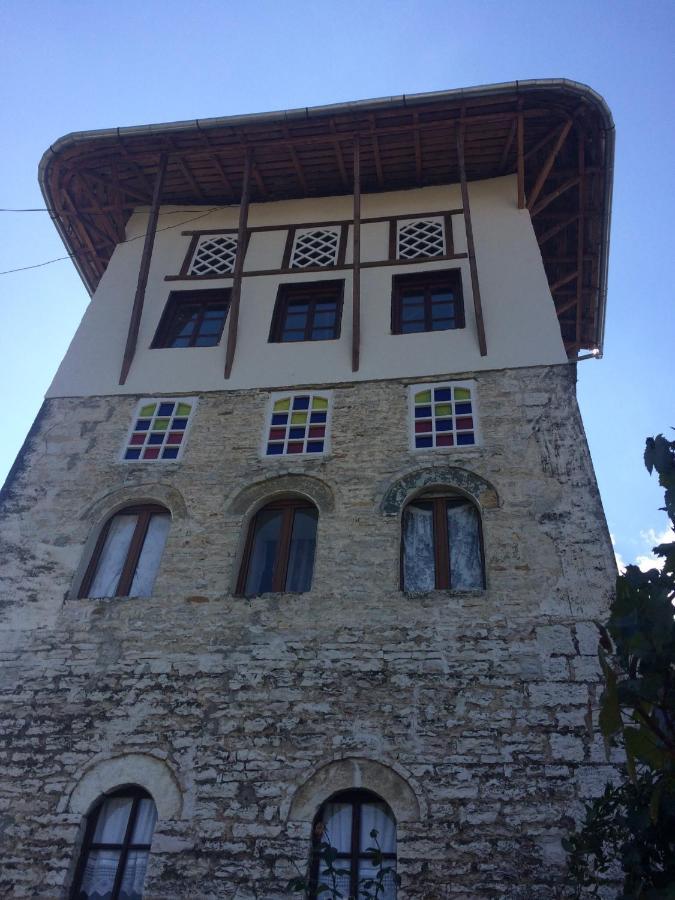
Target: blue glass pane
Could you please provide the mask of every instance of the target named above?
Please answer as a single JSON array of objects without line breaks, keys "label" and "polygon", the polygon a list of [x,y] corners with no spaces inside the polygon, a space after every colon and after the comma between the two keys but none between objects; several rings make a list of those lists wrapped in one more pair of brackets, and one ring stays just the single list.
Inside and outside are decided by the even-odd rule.
[{"label": "blue glass pane", "polygon": [[325,423],[327,420],[327,412],[312,412],[310,415],[310,424],[316,424]]},{"label": "blue glass pane", "polygon": [[141,449],[127,449],[124,458],[127,459],[137,459],[140,457]]},{"label": "blue glass pane", "polygon": [[324,445],[323,441],[319,441],[313,442],[309,441],[307,445],[307,452],[312,453],[323,452]]},{"label": "blue glass pane", "polygon": [[304,331],[285,331],[282,333],[281,340],[283,342],[304,341]]},{"label": "blue glass pane", "polygon": [[267,455],[279,455],[283,453],[283,444],[268,444],[266,451]]},{"label": "blue glass pane", "polygon": [[419,448],[433,447],[433,440],[431,436],[416,436],[415,441],[415,447]]},{"label": "blue glass pane", "polygon": [[292,439],[304,439],[305,435],[305,426],[301,427],[291,427],[289,433],[289,437]]},{"label": "blue glass pane", "polygon": [[164,449],[162,453],[162,459],[173,459],[178,457],[179,448],[168,448],[170,447]]},{"label": "blue glass pane", "polygon": [[168,416],[172,414],[174,409],[175,405],[174,403],[161,403],[159,407],[158,416]]},{"label": "blue glass pane", "polygon": [[134,430],[138,431],[143,430],[148,430],[150,426],[151,420],[149,419],[138,419],[135,426]]},{"label": "blue glass pane", "polygon": [[450,388],[435,388],[434,391],[434,399],[437,401],[451,401],[452,397]]},{"label": "blue glass pane", "polygon": [[294,398],[293,403],[293,410],[305,410],[309,408],[310,397],[306,396],[299,396]]},{"label": "blue glass pane", "polygon": [[401,329],[401,333],[416,333],[425,331],[425,322],[402,322]]},{"label": "blue glass pane", "polygon": [[166,433],[164,431],[160,433],[151,433],[148,439],[148,444],[154,445],[161,444],[163,441]]},{"label": "blue glass pane", "polygon": [[452,431],[452,419],[440,419],[436,421],[436,430],[440,432],[445,431]]},{"label": "blue glass pane", "polygon": [[457,445],[472,445],[476,442],[473,434],[457,434]]},{"label": "blue glass pane", "polygon": [[459,415],[472,414],[472,406],[470,402],[465,402],[463,403],[456,403],[455,408],[455,414],[459,416]]},{"label": "blue glass pane", "polygon": [[281,414],[273,414],[271,424],[274,425],[284,425],[287,423],[288,415],[285,413]]},{"label": "blue glass pane", "polygon": [[188,419],[186,418],[175,418],[171,427],[172,429],[177,430],[183,430],[187,427]]},{"label": "blue glass pane", "polygon": [[431,418],[431,406],[419,406],[415,408],[415,418]]}]

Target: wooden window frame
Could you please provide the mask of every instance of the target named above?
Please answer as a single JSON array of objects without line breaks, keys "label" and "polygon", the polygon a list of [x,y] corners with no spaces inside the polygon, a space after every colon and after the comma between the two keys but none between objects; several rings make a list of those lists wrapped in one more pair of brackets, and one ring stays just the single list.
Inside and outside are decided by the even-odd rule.
[{"label": "wooden window frame", "polygon": [[[231,294],[231,288],[223,288],[221,289],[201,289],[182,291],[171,291],[150,347],[154,349],[208,349],[208,347],[197,347],[194,342],[198,336],[199,328],[203,320],[204,313],[209,307],[225,305],[225,313],[221,329],[216,344],[210,346],[217,346],[221,341],[229,313]],[[188,303],[199,303],[201,307],[198,324],[191,338],[191,343],[186,347],[173,347],[167,342],[170,335],[173,320],[181,305]]]},{"label": "wooden window frame", "polygon": [[[452,224],[452,216],[464,211],[460,209],[446,212],[441,212],[400,215],[389,219],[388,252],[388,257],[391,262],[406,263],[434,261],[455,257]],[[427,219],[442,219],[444,231],[445,254],[433,256],[423,256],[400,259],[398,253],[398,243],[399,223],[414,220],[424,220]]]},{"label": "wooden window frame", "polygon": [[[288,271],[293,273],[322,271],[344,266],[346,254],[348,231],[351,222],[338,222],[336,223],[321,223],[317,224],[307,223],[293,225],[288,227],[281,265],[281,271]],[[336,257],[332,265],[299,267],[292,267],[291,262],[297,231],[316,230],[323,230],[337,229],[338,235]]]},{"label": "wooden window frame", "polygon": [[[152,844],[134,844],[131,840],[138,815],[141,800],[146,799],[154,800],[147,791],[139,787],[130,787],[118,790],[102,796],[88,815],[84,839],[81,848],[75,876],[70,894],[70,900],[77,900],[81,887],[87,861],[92,851],[101,850],[119,851],[120,855],[110,900],[118,900],[127,860],[130,852],[149,852]],[[100,814],[106,801],[114,798],[125,798],[132,799],[132,806],[122,844],[94,843],[93,839]]]},{"label": "wooden window frame", "polygon": [[125,561],[115,592],[114,597],[125,597],[129,594],[140,556],[146,537],[151,518],[155,515],[171,515],[167,508],[158,504],[139,504],[131,506],[123,507],[108,518],[99,535],[89,562],[78,593],[78,598],[87,599],[98,568],[105,543],[113,521],[119,515],[138,515],[137,520]]},{"label": "wooden window frame", "polygon": [[[184,259],[180,269],[178,277],[186,279],[200,279],[204,280],[220,278],[221,279],[233,278],[233,272],[221,273],[209,273],[205,275],[193,274],[189,272],[196,251],[201,238],[207,236],[238,235],[238,228],[232,229],[220,229],[186,232],[182,232],[183,236],[190,236],[190,242]],[[248,243],[250,235],[247,231],[244,251],[244,255],[248,247]]]},{"label": "wooden window frame", "polygon": [[[432,495],[423,494],[412,499],[405,507],[403,513],[408,506],[423,502],[432,504],[432,537],[434,556],[434,577],[436,590],[453,590],[450,560],[449,538],[447,522],[447,509],[449,503],[473,505],[478,517],[479,547],[481,570],[481,589],[485,591],[485,566],[482,522],[479,510],[473,502],[467,498],[456,494]],[[405,547],[403,520],[401,520],[400,567],[400,590],[408,590],[405,584],[403,563]]]},{"label": "wooden window frame", "polygon": [[[383,804],[389,812],[397,828],[398,824],[389,804],[376,794],[364,789],[350,789],[334,794],[322,803],[314,820],[312,832],[312,857],[310,871],[310,898],[316,900],[319,874],[320,859],[318,849],[323,836],[323,830],[319,828],[322,823],[325,807],[333,803],[349,803],[352,807],[352,823],[350,852],[337,852],[336,859],[348,864],[350,872],[350,897],[356,897],[358,893],[358,862],[371,860],[373,858],[360,849],[361,807],[367,804]],[[384,861],[396,862],[399,854],[387,852],[381,854]]]},{"label": "wooden window frame", "polygon": [[[340,340],[341,328],[344,294],[344,279],[333,279],[328,280],[305,282],[291,282],[279,284],[268,342],[272,343],[291,344],[315,341]],[[302,341],[282,341],[285,320],[292,301],[296,299],[308,304],[309,308]],[[336,305],[336,313],[334,333],[333,337],[318,339],[311,337],[316,305],[329,300],[334,300]]]},{"label": "wooden window frame", "polygon": [[269,593],[285,593],[292,534],[295,516],[295,512],[300,509],[313,509],[317,514],[317,530],[318,528],[318,510],[315,504],[308,500],[296,497],[291,497],[271,502],[259,508],[250,520],[236,587],[236,594],[243,597],[254,596],[246,594],[246,585],[254,544],[257,520],[260,514],[272,510],[282,510],[282,520],[273,568],[272,583]]},{"label": "wooden window frame", "polygon": [[[437,270],[426,270],[409,274],[401,274],[392,276],[391,323],[391,334],[414,334],[435,333],[439,331],[455,331],[466,327],[462,286],[462,274],[460,268]],[[402,292],[411,288],[417,288],[424,293],[424,331],[418,332],[402,332]],[[455,298],[455,318],[456,324],[454,329],[433,329],[431,291],[443,286],[452,291]]]}]

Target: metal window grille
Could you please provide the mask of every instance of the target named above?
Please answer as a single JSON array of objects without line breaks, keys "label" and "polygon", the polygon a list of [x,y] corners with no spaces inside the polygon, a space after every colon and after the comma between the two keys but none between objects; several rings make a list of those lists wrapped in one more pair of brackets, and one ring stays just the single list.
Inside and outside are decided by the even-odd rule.
[{"label": "metal window grille", "polygon": [[339,238],[339,229],[334,227],[329,229],[301,229],[296,232],[291,259],[291,268],[303,268],[325,266],[335,266],[337,257]]},{"label": "metal window grille", "polygon": [[200,238],[194,253],[188,275],[223,275],[233,272],[237,246],[237,235],[205,235]]},{"label": "metal window grille", "polygon": [[408,220],[398,222],[398,259],[411,259],[421,257],[443,256],[446,252],[444,225],[443,219],[440,217],[432,219]]}]

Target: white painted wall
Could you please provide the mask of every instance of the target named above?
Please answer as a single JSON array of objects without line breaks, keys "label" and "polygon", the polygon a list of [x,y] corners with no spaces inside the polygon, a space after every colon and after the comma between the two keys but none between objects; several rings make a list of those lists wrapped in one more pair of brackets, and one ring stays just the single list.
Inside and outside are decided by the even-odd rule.
[{"label": "white painted wall", "polygon": [[[479,352],[468,263],[467,259],[362,269],[361,369],[351,372],[351,271],[248,277],[243,280],[236,358],[231,378],[225,382],[223,373],[227,327],[218,348],[148,349],[171,290],[230,286],[232,278],[204,281],[164,281],[164,276],[178,274],[190,241],[180,231],[229,228],[237,225],[238,211],[235,207],[204,213],[164,208],[161,214],[151,265],[136,355],[125,386],[117,385],[135,289],[143,241],[139,238],[118,246],[48,392],[48,397],[163,392],[191,392],[424,376],[566,362],[565,351],[529,213],[517,209],[515,176],[470,183],[469,191],[488,352],[483,358]],[[391,278],[396,273],[457,266],[462,272],[467,327],[461,330],[402,335],[390,334]],[[267,343],[279,282],[345,278],[345,299],[340,340],[286,344]],[[462,204],[458,185],[363,196],[362,217],[394,216],[459,208]],[[333,197],[252,205],[249,226],[327,221],[351,218],[351,197]],[[250,271],[280,267],[286,231],[253,234],[244,269]],[[387,254],[388,224],[378,223],[362,227],[362,261],[379,260]],[[137,212],[129,222],[127,240],[143,235],[147,222],[146,210]],[[466,251],[463,218],[453,217],[455,252]]]}]

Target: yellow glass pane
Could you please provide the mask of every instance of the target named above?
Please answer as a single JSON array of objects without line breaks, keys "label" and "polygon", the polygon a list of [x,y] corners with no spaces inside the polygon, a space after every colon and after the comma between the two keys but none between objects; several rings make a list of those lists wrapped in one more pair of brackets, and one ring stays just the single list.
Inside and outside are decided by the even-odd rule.
[{"label": "yellow glass pane", "polygon": [[274,403],[274,411],[276,412],[289,410],[291,401],[289,397],[285,399],[279,400]]},{"label": "yellow glass pane", "polygon": [[308,416],[307,412],[296,412],[291,414],[291,425],[297,425],[306,424]]},{"label": "yellow glass pane", "polygon": [[150,403],[152,404],[147,404],[142,407],[139,414],[142,417],[149,417],[153,415],[156,409],[157,403]]},{"label": "yellow glass pane", "polygon": [[318,397],[314,397],[312,401],[312,410],[328,410],[328,401],[326,398]]},{"label": "yellow glass pane", "polygon": [[183,417],[190,415],[192,409],[191,404],[185,403],[178,403],[177,408],[175,415]]},{"label": "yellow glass pane", "polygon": [[157,418],[153,424],[152,429],[158,431],[163,431],[167,429],[169,425],[170,419],[168,418]]},{"label": "yellow glass pane", "polygon": [[431,399],[431,390],[427,390],[415,394],[415,404],[421,404],[430,403]]},{"label": "yellow glass pane", "polygon": [[454,399],[457,401],[463,401],[471,399],[471,394],[469,389],[463,388],[454,388]]},{"label": "yellow glass pane", "polygon": [[436,417],[450,416],[452,413],[452,408],[451,404],[437,404],[435,408],[435,413]]}]

